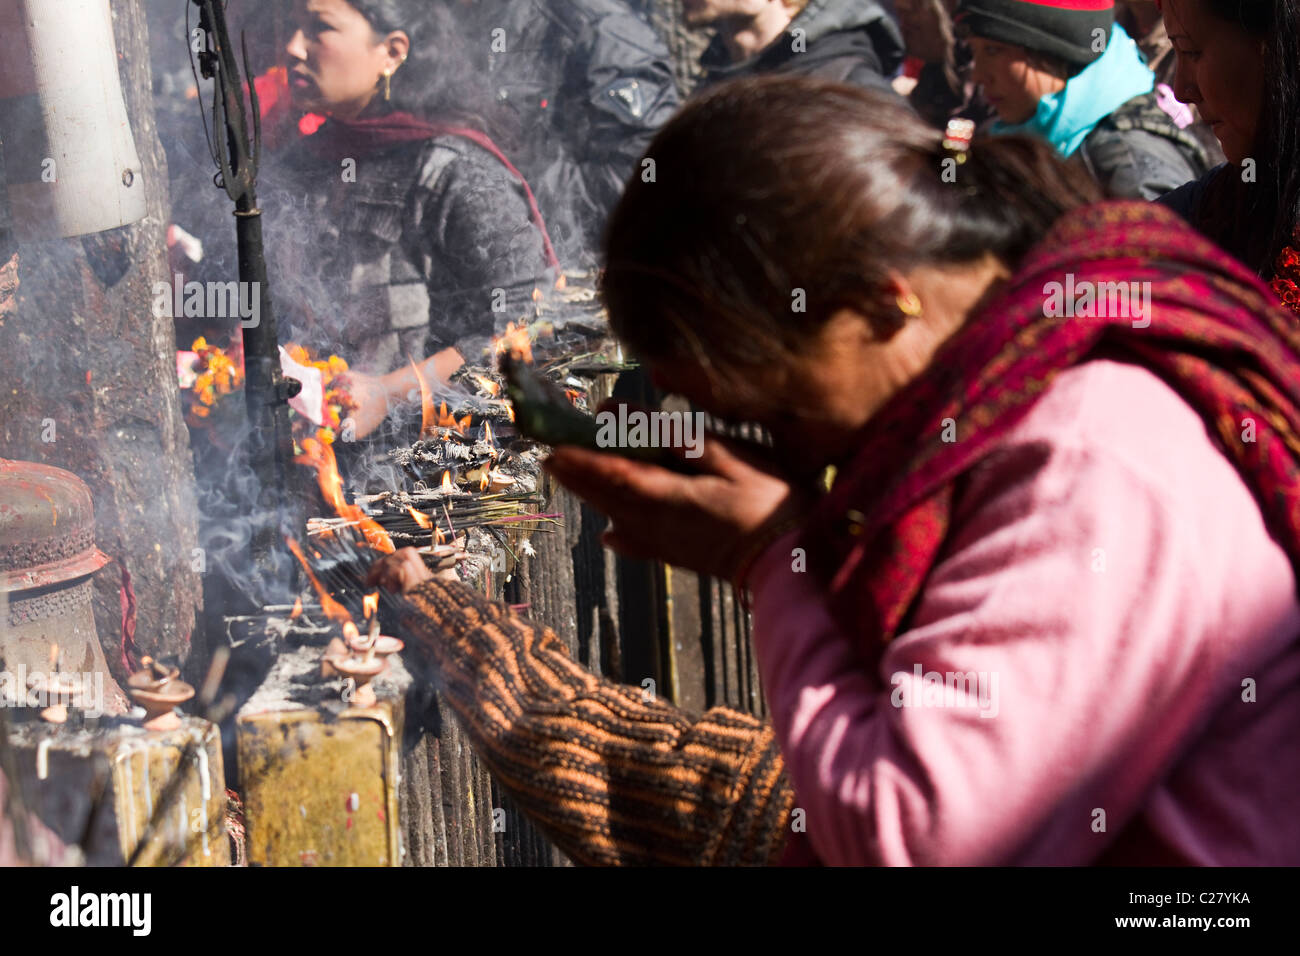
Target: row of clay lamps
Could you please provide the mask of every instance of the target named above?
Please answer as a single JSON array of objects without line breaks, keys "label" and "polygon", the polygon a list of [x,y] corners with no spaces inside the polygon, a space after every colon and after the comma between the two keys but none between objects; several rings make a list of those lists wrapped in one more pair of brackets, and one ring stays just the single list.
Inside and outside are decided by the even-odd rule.
[{"label": "row of clay lamps", "polygon": [[[182,724],[174,709],[194,697],[195,689],[179,679],[179,670],[174,667],[165,667],[147,656],[142,659],[143,669],[128,676],[129,693],[133,700],[145,710],[144,728],[153,731],[174,730]],[[54,724],[64,724],[68,718],[68,706],[76,706],[76,696],[81,690],[80,682],[75,674],[57,672],[50,676],[34,676],[30,682],[31,688],[44,695],[47,705],[40,713],[42,720]]]},{"label": "row of clay lamps", "polygon": [[355,683],[355,693],[351,702],[355,707],[373,707],[378,702],[371,682],[388,668],[387,658],[403,649],[404,643],[400,639],[378,634],[379,623],[377,615],[370,619],[368,635],[364,637],[354,628],[345,629],[347,640],[336,637],[331,640],[323,657],[321,671],[323,679],[338,676],[352,679]]}]

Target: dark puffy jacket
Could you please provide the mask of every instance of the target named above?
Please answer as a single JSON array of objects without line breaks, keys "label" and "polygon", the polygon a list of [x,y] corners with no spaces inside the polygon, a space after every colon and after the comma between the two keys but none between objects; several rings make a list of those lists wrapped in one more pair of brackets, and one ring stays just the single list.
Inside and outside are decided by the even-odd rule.
[{"label": "dark puffy jacket", "polygon": [[1181,129],[1158,104],[1157,93],[1151,92],[1130,99],[1100,122],[1086,138],[1075,154],[1110,197],[1153,200],[1189,181],[1199,178],[1213,165],[1213,159],[1202,141],[1190,130]]},{"label": "dark puffy jacket", "polygon": [[[337,353],[360,371],[380,375],[453,345],[473,363],[508,322],[530,314],[532,291],[549,283],[541,236],[533,222],[521,184],[496,157],[468,139],[442,134],[430,140],[405,144],[356,160],[355,182],[340,176],[338,162],[316,156],[303,140],[273,156],[259,175],[259,205],[264,209],[266,258],[281,327],[281,341],[302,344],[322,354]],[[228,211],[203,234],[206,255],[195,278],[227,277],[235,273],[234,233]]]},{"label": "dark puffy jacket", "polygon": [[522,126],[524,149],[511,155],[533,188],[562,260],[567,263],[597,245],[604,222],[656,131],[680,104],[669,52],[655,30],[620,0],[500,0],[479,3],[477,12],[486,43],[493,43],[487,74],[497,100],[512,108]]},{"label": "dark puffy jacket", "polygon": [[730,62],[729,54],[721,38],[715,37],[702,56],[701,63],[705,71],[703,83],[714,83],[739,77],[776,72],[786,72],[813,76],[892,92],[889,80],[901,64],[904,52],[901,34],[895,22],[876,0],[809,0],[808,4],[791,22],[784,33],[756,55],[738,63]]}]

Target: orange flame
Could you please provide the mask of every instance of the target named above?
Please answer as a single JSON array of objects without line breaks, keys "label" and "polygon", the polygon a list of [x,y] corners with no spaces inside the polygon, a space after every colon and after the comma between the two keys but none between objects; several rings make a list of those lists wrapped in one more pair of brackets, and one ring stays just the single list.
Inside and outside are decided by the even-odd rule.
[{"label": "orange flame", "polygon": [[494,438],[491,428],[490,421],[485,420],[484,423],[484,441],[490,445],[495,445]]},{"label": "orange flame", "polygon": [[444,492],[455,492],[455,487],[452,481],[450,470],[443,473],[440,489]]},{"label": "orange flame", "polygon": [[531,364],[533,360],[530,335],[526,326],[510,322],[501,336],[495,337],[493,342],[494,354],[499,354],[508,352]]},{"label": "orange flame", "polygon": [[313,572],[297,541],[292,538],[285,538],[290,549],[302,566],[319,598],[323,614],[329,619],[341,623],[351,623],[351,618],[347,610],[339,602],[335,601]]},{"label": "orange flame", "polygon": [[433,525],[433,520],[423,513],[418,511],[412,507],[408,507],[408,512],[420,527],[426,530],[432,529]]},{"label": "orange flame", "polygon": [[543,296],[540,288],[535,287],[532,293],[532,298],[534,302],[540,302]]},{"label": "orange flame", "polygon": [[290,615],[291,620],[298,618],[303,612],[303,605],[301,596],[297,596]]},{"label": "orange flame", "polygon": [[494,397],[499,396],[501,391],[501,386],[493,380],[481,375],[473,374],[471,376],[486,393]]},{"label": "orange flame", "polygon": [[345,641],[350,647],[360,642],[360,635],[358,630],[354,623],[350,620],[343,623],[342,630]]},{"label": "orange flame", "polygon": [[363,596],[363,605],[364,615],[367,620],[373,617],[377,612],[379,595],[377,591],[373,593]]},{"label": "orange flame", "polygon": [[485,468],[482,473],[480,484],[480,491],[483,491],[487,489],[489,484],[489,477],[488,470]]},{"label": "orange flame", "polygon": [[567,288],[567,278],[564,274],[560,274],[555,283],[555,290],[562,291]]},{"label": "orange flame", "polygon": [[435,426],[432,394],[424,377],[418,365],[410,358],[411,366],[415,374],[418,383],[421,396],[422,420],[420,437],[425,437],[430,434]]},{"label": "orange flame", "polygon": [[433,427],[449,429],[461,432],[470,424],[471,416],[467,415],[459,421],[449,412],[445,400],[439,404],[436,416],[432,423]]},{"label": "orange flame", "polygon": [[306,438],[300,442],[304,453],[293,460],[297,463],[309,465],[317,470],[318,483],[323,497],[334,509],[339,516],[356,523],[372,548],[385,553],[393,553],[396,549],[389,535],[358,506],[346,502],[334,452],[331,446],[314,438]]}]

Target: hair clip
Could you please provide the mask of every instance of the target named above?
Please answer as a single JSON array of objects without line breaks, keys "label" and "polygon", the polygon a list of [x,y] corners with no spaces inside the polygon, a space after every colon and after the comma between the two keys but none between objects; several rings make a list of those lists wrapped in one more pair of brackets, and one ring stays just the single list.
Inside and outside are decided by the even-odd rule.
[{"label": "hair clip", "polygon": [[961,118],[953,118],[948,121],[942,143],[943,148],[952,154],[958,164],[965,163],[972,142],[976,126],[973,120]]}]

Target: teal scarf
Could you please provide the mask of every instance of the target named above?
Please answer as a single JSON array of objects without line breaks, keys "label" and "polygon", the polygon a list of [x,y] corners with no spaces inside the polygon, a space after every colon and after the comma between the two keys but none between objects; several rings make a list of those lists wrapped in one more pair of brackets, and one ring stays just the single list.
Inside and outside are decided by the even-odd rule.
[{"label": "teal scarf", "polygon": [[1011,126],[998,121],[991,125],[993,135],[1024,134],[1047,140],[1065,157],[1071,156],[1097,124],[1121,105],[1136,96],[1151,92],[1154,87],[1154,74],[1146,65],[1136,44],[1119,25],[1115,24],[1104,54],[1067,82],[1064,90],[1041,97],[1034,116],[1022,123]]}]

